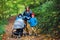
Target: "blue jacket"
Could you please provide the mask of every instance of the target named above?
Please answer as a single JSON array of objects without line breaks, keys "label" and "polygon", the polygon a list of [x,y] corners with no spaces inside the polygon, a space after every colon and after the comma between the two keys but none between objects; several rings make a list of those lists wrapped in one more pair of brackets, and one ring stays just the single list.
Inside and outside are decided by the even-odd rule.
[{"label": "blue jacket", "polygon": [[25,11],[24,10],[23,16],[31,17],[32,12],[31,9],[28,13]]},{"label": "blue jacket", "polygon": [[33,27],[37,25],[37,19],[35,18],[30,18],[32,19],[28,20],[28,24],[29,23],[31,27]]}]

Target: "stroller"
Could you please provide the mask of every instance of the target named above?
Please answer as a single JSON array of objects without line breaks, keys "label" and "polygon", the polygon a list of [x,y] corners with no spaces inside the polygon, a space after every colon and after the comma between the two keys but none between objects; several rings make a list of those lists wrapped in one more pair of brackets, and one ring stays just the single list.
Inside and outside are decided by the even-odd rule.
[{"label": "stroller", "polygon": [[23,29],[25,28],[25,24],[23,19],[21,18],[17,19],[14,23],[14,24],[12,32],[12,37],[19,37],[20,38],[23,34]]}]

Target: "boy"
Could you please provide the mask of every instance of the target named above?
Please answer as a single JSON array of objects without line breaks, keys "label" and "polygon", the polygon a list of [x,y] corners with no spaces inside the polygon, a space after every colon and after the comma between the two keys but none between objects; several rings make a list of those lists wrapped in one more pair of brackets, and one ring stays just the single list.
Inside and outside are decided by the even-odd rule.
[{"label": "boy", "polygon": [[22,36],[23,34],[23,29],[25,28],[25,24],[21,14],[19,14],[14,23],[14,28],[12,28],[17,30],[13,33],[16,35]]},{"label": "boy", "polygon": [[34,28],[37,24],[37,20],[34,16],[34,13],[32,13],[30,21],[29,19],[28,22],[30,25],[30,26],[32,29],[30,33],[31,36],[31,32],[34,32],[34,34],[36,30]]}]

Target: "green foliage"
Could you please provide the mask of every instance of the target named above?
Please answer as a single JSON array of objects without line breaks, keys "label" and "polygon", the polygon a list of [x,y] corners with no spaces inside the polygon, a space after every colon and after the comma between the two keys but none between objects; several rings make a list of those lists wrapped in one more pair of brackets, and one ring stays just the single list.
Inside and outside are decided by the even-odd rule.
[{"label": "green foliage", "polygon": [[0,35],[5,33],[5,25],[9,22],[6,20],[0,20]]},{"label": "green foliage", "polygon": [[8,22],[8,20],[6,20],[2,19],[1,21],[0,19],[0,25],[6,25]]},{"label": "green foliage", "polygon": [[3,25],[1,25],[0,28],[0,35],[5,33],[5,30]]},{"label": "green foliage", "polygon": [[2,40],[2,36],[5,32],[5,25],[9,22],[5,19],[1,19],[3,20],[0,20],[0,40]]},{"label": "green foliage", "polygon": [[2,36],[5,32],[5,25],[6,25],[8,21],[6,20],[0,20],[0,40],[2,40]]},{"label": "green foliage", "polygon": [[[0,0],[0,10],[1,8],[0,13],[0,19],[4,19],[8,18],[12,15],[13,16],[14,15],[18,15],[18,14],[23,12],[25,9],[24,10],[25,6],[30,6],[30,7],[34,13],[35,13],[38,20],[38,24],[36,28],[38,29],[42,29],[41,32],[41,33],[48,34],[55,35],[54,31],[58,31],[59,33],[60,29],[59,31],[60,28],[58,28],[59,22],[60,18],[59,20],[60,16],[60,8],[59,10],[60,6],[59,7],[60,3],[60,0],[56,1],[58,0]],[[1,20],[0,22],[0,26],[1,25],[4,25],[8,22],[5,20]],[[3,26],[1,26],[0,30],[2,31],[0,31],[2,35],[4,31],[4,30]],[[3,8],[2,6],[3,4]],[[59,5],[58,6],[58,4],[59,4]],[[3,22],[4,22],[4,23],[3,24]],[[52,34],[52,32],[53,32],[53,33]]]},{"label": "green foliage", "polygon": [[0,36],[0,40],[2,40],[2,36]]},{"label": "green foliage", "polygon": [[54,6],[54,2],[53,1],[49,1],[45,3],[41,6],[41,12],[46,13],[50,11],[53,11],[54,9],[53,10]]},{"label": "green foliage", "polygon": [[52,1],[47,1],[49,2],[45,2],[42,6],[41,4],[40,6],[33,9],[32,9],[37,15],[37,13],[40,14],[45,14],[54,10],[54,4],[56,4]]},{"label": "green foliage", "polygon": [[[60,27],[58,30],[58,26],[59,20],[58,22],[59,18],[59,12],[54,8],[56,8],[55,5],[56,5],[55,1],[48,1],[39,6],[33,9],[32,9],[36,15],[37,19],[38,19],[38,23],[37,27],[39,27],[36,29],[41,29],[40,33],[46,34],[50,34],[54,36],[57,34],[52,30],[54,30],[59,32]],[[53,32],[53,33],[52,34],[52,32]]]}]

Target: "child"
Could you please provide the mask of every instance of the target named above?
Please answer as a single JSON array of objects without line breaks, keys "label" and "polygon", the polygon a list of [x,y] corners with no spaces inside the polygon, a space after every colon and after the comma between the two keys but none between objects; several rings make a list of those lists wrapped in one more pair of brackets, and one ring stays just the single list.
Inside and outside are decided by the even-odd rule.
[{"label": "child", "polygon": [[[33,28],[37,25],[37,20],[34,16],[34,13],[32,13],[30,21],[29,19],[28,22],[29,23],[31,28],[32,28],[32,32],[36,33],[34,32],[37,31]],[[31,33],[31,32],[30,31],[30,33]]]},{"label": "child", "polygon": [[13,33],[16,35],[18,35],[22,36],[23,34],[23,29],[25,28],[25,24],[21,14],[19,14],[14,23],[14,28],[12,28],[17,30]]}]

